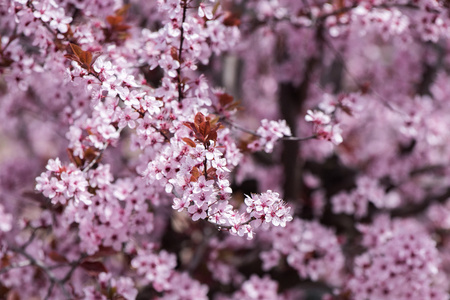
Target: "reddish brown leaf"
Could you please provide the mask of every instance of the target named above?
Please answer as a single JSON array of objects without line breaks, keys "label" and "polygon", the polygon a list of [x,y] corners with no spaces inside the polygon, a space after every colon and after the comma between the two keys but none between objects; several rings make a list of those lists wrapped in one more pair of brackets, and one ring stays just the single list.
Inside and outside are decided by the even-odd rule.
[{"label": "reddish brown leaf", "polygon": [[0,67],[7,67],[11,66],[14,61],[8,58],[4,57],[1,61],[0,59]]},{"label": "reddish brown leaf", "polygon": [[88,256],[88,258],[86,259],[99,258],[114,255],[118,252],[111,247],[100,246],[98,251],[96,252],[92,255]]},{"label": "reddish brown leaf", "polygon": [[212,167],[210,167],[207,171],[207,175],[209,179],[217,177],[216,176],[216,169]]},{"label": "reddish brown leaf", "polygon": [[107,273],[108,271],[102,262],[98,261],[84,261],[80,264],[80,268],[81,267],[87,271],[90,275],[95,276],[103,272]]},{"label": "reddish brown leaf", "polygon": [[192,174],[190,181],[192,182],[196,182],[200,176],[201,174],[198,168],[197,167],[193,167],[193,169],[191,171],[191,176]]},{"label": "reddish brown leaf", "polygon": [[194,119],[194,123],[198,126],[200,126],[200,124],[205,122],[206,120],[204,115],[200,112],[198,112],[195,117]]},{"label": "reddish brown leaf", "polygon": [[85,160],[90,161],[92,161],[97,158],[98,152],[98,150],[96,148],[90,147],[84,151],[84,156]]},{"label": "reddish brown leaf", "polygon": [[206,138],[210,132],[210,123],[207,121],[203,122],[199,125],[199,132],[202,136]]},{"label": "reddish brown leaf", "polygon": [[196,147],[196,146],[195,142],[190,139],[191,138],[182,138],[183,141],[188,145],[192,147]]},{"label": "reddish brown leaf", "polygon": [[78,57],[74,54],[65,54],[64,57],[71,60],[78,62],[80,65],[81,63],[81,62]]},{"label": "reddish brown leaf", "polygon": [[173,47],[169,50],[171,50],[170,52],[171,56],[174,60],[178,60],[178,49],[175,47]]},{"label": "reddish brown leaf", "polygon": [[227,11],[226,13],[225,11],[225,18],[224,16],[223,24],[226,26],[239,26],[241,22],[239,18],[231,12]]},{"label": "reddish brown leaf", "polygon": [[83,165],[83,161],[78,157],[73,155],[73,149],[69,148],[66,149],[69,158],[71,162],[75,164],[78,168],[79,167]]},{"label": "reddish brown leaf", "polygon": [[119,24],[123,22],[124,20],[123,16],[117,15],[110,15],[106,17],[106,21],[111,25],[114,26]]},{"label": "reddish brown leaf", "polygon": [[62,263],[67,263],[68,261],[65,257],[55,251],[50,251],[52,252],[48,253],[48,256],[52,261]]},{"label": "reddish brown leaf", "polygon": [[93,56],[91,52],[89,51],[84,51],[81,57],[81,58],[82,64],[83,62],[86,66],[90,67],[91,65]]},{"label": "reddish brown leaf", "polygon": [[220,123],[216,123],[214,127],[212,127],[211,131],[216,131],[216,133],[219,129],[223,128],[222,124]]},{"label": "reddish brown leaf", "polygon": [[117,24],[119,25],[114,25],[113,28],[115,31],[120,32],[124,32],[128,30],[131,26],[130,26],[126,24]]},{"label": "reddish brown leaf", "polygon": [[120,43],[129,37],[131,35],[127,31],[131,26],[125,24],[125,15],[130,6],[128,3],[121,8],[115,11],[115,14],[107,16],[106,19],[110,26],[107,28],[103,28],[105,35],[105,40],[108,42],[113,42]]},{"label": "reddish brown leaf", "polygon": [[5,254],[0,260],[0,267],[2,268],[6,267],[10,265],[10,257]]},{"label": "reddish brown leaf", "polygon": [[350,116],[354,116],[353,115],[352,109],[349,106],[343,105],[340,106],[340,107],[344,112]]},{"label": "reddish brown leaf", "polygon": [[120,8],[115,11],[115,14],[119,16],[122,16],[126,14],[129,9],[131,5],[132,4],[126,4],[124,5]]},{"label": "reddish brown leaf", "polygon": [[241,107],[240,106],[241,102],[240,101],[236,101],[232,103],[226,107],[226,110],[231,111],[235,109],[241,110],[243,108]]},{"label": "reddish brown leaf", "polygon": [[80,57],[80,55],[84,52],[78,45],[71,43],[70,42],[70,47],[74,54],[78,57]]},{"label": "reddish brown leaf", "polygon": [[210,122],[211,126],[212,126],[216,124],[217,124],[220,119],[220,117],[216,115],[209,115],[213,117],[210,118]]},{"label": "reddish brown leaf", "polygon": [[361,84],[360,84],[359,88],[360,88],[362,94],[368,94],[366,93],[370,92],[371,88],[371,83],[366,81]]},{"label": "reddish brown leaf", "polygon": [[17,291],[13,290],[12,290],[10,291],[9,291],[7,295],[6,300],[19,300],[21,299],[19,293]]},{"label": "reddish brown leaf", "polygon": [[226,93],[224,93],[219,96],[219,101],[222,106],[226,106],[231,103],[232,103],[234,99],[233,96],[230,95]]},{"label": "reddish brown leaf", "polygon": [[195,124],[191,122],[184,122],[183,125],[184,125],[192,130],[194,130],[195,126]]},{"label": "reddish brown leaf", "polygon": [[92,72],[92,66],[98,57],[100,55],[93,56],[92,52],[88,51],[83,51],[79,46],[72,43],[69,44],[70,48],[69,48],[73,53],[74,54],[71,53],[64,55],[67,58],[75,61],[79,63],[81,67],[85,69],[89,72]]},{"label": "reddish brown leaf", "polygon": [[[337,0],[333,1],[333,3],[338,11],[344,8],[345,6],[345,1],[343,0]],[[340,12],[337,16],[340,18],[345,14],[343,11],[341,14]]]},{"label": "reddish brown leaf", "polygon": [[215,131],[210,131],[210,133],[208,135],[208,140],[213,140],[215,143],[217,140],[217,132]]}]

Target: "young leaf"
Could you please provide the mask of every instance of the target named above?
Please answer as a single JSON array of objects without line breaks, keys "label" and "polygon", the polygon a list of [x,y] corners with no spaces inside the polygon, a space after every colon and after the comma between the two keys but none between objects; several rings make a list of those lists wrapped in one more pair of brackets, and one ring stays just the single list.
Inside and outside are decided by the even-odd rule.
[{"label": "young leaf", "polygon": [[94,253],[95,254],[89,256],[88,258],[98,258],[115,255],[118,252],[111,247],[100,246],[98,251]]},{"label": "young leaf", "polygon": [[207,177],[210,178],[215,178],[216,176],[216,169],[212,167],[210,167],[207,171]]},{"label": "young leaf", "polygon": [[201,174],[198,168],[197,167],[193,167],[191,171],[191,175],[192,175],[190,179],[191,182],[196,182],[200,176]]},{"label": "young leaf", "polygon": [[128,3],[128,4],[123,5],[123,6],[115,11],[115,14],[118,16],[124,16],[127,12],[129,9],[131,5],[131,4]]},{"label": "young leaf", "polygon": [[62,263],[67,263],[68,261],[64,256],[60,254],[55,251],[51,251],[48,255],[48,256],[52,261]]},{"label": "young leaf", "polygon": [[194,123],[190,122],[184,122],[183,125],[184,125],[190,129],[195,131],[196,125]]},{"label": "young leaf", "polygon": [[205,116],[200,112],[198,112],[195,117],[194,120],[195,124],[198,126],[202,123],[206,121]]},{"label": "young leaf", "polygon": [[73,149],[69,148],[66,149],[69,158],[71,162],[75,164],[78,167],[82,166],[84,162],[83,161],[83,160],[78,157],[74,155],[74,153]]},{"label": "young leaf", "polygon": [[80,267],[84,269],[92,276],[96,276],[101,273],[103,272],[107,273],[108,271],[102,262],[98,261],[83,261],[80,265]]},{"label": "young leaf", "polygon": [[226,26],[239,26],[241,22],[239,18],[235,15],[232,13],[228,11],[226,11],[225,14],[223,21],[223,24]]},{"label": "young leaf", "polygon": [[111,25],[114,26],[118,25],[124,21],[124,20],[123,16],[113,15],[111,15],[106,17],[106,21]]},{"label": "young leaf", "polygon": [[208,135],[207,139],[209,140],[213,140],[215,143],[217,140],[217,133],[216,131],[212,131],[212,129]]},{"label": "young leaf", "polygon": [[79,59],[84,51],[78,46],[78,45],[71,43],[69,44],[71,49],[75,55],[76,55]]},{"label": "young leaf", "polygon": [[226,93],[222,93],[224,94],[220,94],[219,98],[219,102],[223,107],[227,106],[227,105],[232,103],[234,99],[233,96],[230,95]]},{"label": "young leaf", "polygon": [[92,67],[99,55],[93,56],[92,52],[88,51],[83,51],[78,45],[71,43],[68,45],[70,46],[69,51],[70,49],[72,53],[71,53],[64,55],[67,58],[77,62],[82,68],[86,69],[89,73],[93,73],[95,72]]},{"label": "young leaf", "polygon": [[201,135],[205,138],[207,137],[210,131],[210,123],[207,121],[202,122],[199,126],[199,131]]},{"label": "young leaf", "polygon": [[193,141],[189,138],[182,138],[183,141],[188,145],[195,148],[196,146],[195,142]]}]

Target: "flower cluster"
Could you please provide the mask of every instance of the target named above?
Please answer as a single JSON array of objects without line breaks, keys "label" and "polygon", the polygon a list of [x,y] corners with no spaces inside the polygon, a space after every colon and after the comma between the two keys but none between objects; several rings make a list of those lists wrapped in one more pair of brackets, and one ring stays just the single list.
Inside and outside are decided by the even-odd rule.
[{"label": "flower cluster", "polygon": [[272,152],[276,141],[286,136],[291,136],[291,130],[287,125],[285,120],[274,121],[270,121],[266,119],[261,120],[261,125],[256,131],[258,139],[249,144],[247,147],[253,151],[258,151],[263,150],[268,153]]},{"label": "flower cluster", "polygon": [[105,273],[103,272],[98,275],[100,290],[96,290],[94,286],[89,286],[83,289],[85,299],[98,299],[105,300],[112,296],[115,297],[122,297],[123,299],[130,300],[136,299],[138,293],[134,286],[133,280],[128,277],[121,277],[117,279],[113,278],[112,273]]},{"label": "flower cluster", "polygon": [[151,161],[144,173],[149,183],[159,181],[165,188],[166,192],[176,195],[172,208],[179,211],[187,211],[193,220],[206,219],[233,234],[252,238],[254,229],[262,223],[271,223],[276,226],[285,225],[286,221],[290,221],[289,208],[279,199],[279,195],[270,191],[260,197],[248,198],[244,203],[251,206],[246,213],[241,213],[233,208],[229,201],[231,190],[228,178],[230,170],[218,143],[221,141],[219,134],[222,125],[216,123],[212,118],[199,112],[195,115],[194,122],[185,122],[184,127],[190,131],[180,130],[180,136],[177,142],[174,138],[169,149],[159,154],[158,158]]},{"label": "flower cluster", "polygon": [[178,299],[182,298],[193,299],[208,299],[207,296],[208,288],[191,278],[185,273],[180,273],[175,270],[176,264],[176,256],[165,251],[161,251],[158,253],[148,250],[142,250],[138,250],[137,256],[131,261],[131,266],[136,269],[139,274],[144,276],[142,280],[147,283],[151,283],[155,290],[164,294],[164,296],[156,299]]},{"label": "flower cluster", "polygon": [[[379,216],[371,227],[362,226],[366,246],[370,246],[369,250],[355,259],[354,277],[348,281],[348,287],[352,293],[353,297],[360,299],[446,299],[447,284],[439,271],[440,263],[435,243],[423,230],[420,225],[410,220],[395,220],[391,222],[384,216]],[[384,235],[379,235],[380,231]]]},{"label": "flower cluster", "polygon": [[269,231],[270,236],[269,239],[273,246],[272,250],[261,253],[260,257],[263,262],[263,269],[268,270],[276,267],[280,264],[280,260],[283,256],[289,265],[297,271],[300,277],[304,278],[308,278],[314,281],[324,280],[338,286],[342,281],[341,275],[344,267],[344,257],[338,240],[334,233],[316,222],[308,222],[296,218],[284,228],[279,227],[273,228]]},{"label": "flower cluster", "polygon": [[308,110],[305,119],[308,123],[309,122],[313,123],[313,131],[316,136],[320,139],[329,141],[338,146],[343,140],[341,133],[342,133],[339,124],[331,124],[331,117],[321,111],[316,110],[314,111]]},{"label": "flower cluster", "polygon": [[69,200],[73,199],[75,207],[83,204],[88,205],[92,203],[91,196],[92,196],[87,190],[88,183],[84,173],[77,168],[74,164],[70,164],[67,166],[62,166],[61,162],[58,157],[55,159],[50,159],[46,167],[47,171],[42,173],[36,180],[37,182],[36,189],[41,192],[52,201],[53,204],[66,204]]},{"label": "flower cluster", "polygon": [[359,218],[366,216],[368,209],[369,202],[373,204],[380,209],[386,208],[388,209],[397,207],[400,203],[399,195],[393,192],[387,193],[378,185],[377,181],[368,177],[361,177],[356,180],[357,188],[349,192],[341,192],[333,196],[331,200],[333,212],[337,214],[342,213],[350,215],[354,215]]},{"label": "flower cluster", "polygon": [[277,293],[278,286],[277,282],[274,281],[267,277],[261,278],[255,275],[252,275],[249,280],[245,281],[242,285],[242,288],[233,295],[229,300],[236,300],[240,299],[245,300],[262,299],[260,300],[280,299],[280,297]]},{"label": "flower cluster", "polygon": [[292,217],[290,214],[290,208],[279,198],[279,194],[270,190],[259,195],[255,194],[246,197],[245,202],[247,207],[246,211],[250,216],[250,218],[258,223],[266,225],[265,223],[272,223],[272,225],[277,226],[285,227],[287,222],[292,221]]}]

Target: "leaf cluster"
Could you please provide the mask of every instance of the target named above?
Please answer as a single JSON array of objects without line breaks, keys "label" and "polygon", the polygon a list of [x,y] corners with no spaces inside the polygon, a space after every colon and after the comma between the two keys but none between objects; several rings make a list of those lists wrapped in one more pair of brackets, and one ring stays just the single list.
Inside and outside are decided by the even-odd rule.
[{"label": "leaf cluster", "polygon": [[131,26],[125,23],[125,16],[127,12],[130,7],[130,4],[128,4],[115,11],[115,15],[110,15],[105,18],[109,26],[103,29],[105,36],[105,41],[106,43],[110,42],[114,42],[119,44],[125,40],[130,36],[128,30]]},{"label": "leaf cluster", "polygon": [[92,52],[90,51],[83,51],[78,45],[71,43],[70,42],[68,49],[69,54],[63,55],[67,58],[71,60],[75,61],[84,69],[88,71],[88,73],[96,75],[97,74],[93,68],[93,65],[99,56],[99,54],[98,54],[94,56]]},{"label": "leaf cluster", "polygon": [[[210,145],[210,142],[213,141],[215,145],[217,138],[217,131],[221,128],[221,124],[217,123],[215,119],[212,119],[208,116],[205,117],[200,111],[195,115],[194,122],[184,122],[183,124],[194,132],[195,140],[203,144],[207,149]],[[194,147],[196,146],[195,142],[188,138],[182,138],[189,146]]]}]

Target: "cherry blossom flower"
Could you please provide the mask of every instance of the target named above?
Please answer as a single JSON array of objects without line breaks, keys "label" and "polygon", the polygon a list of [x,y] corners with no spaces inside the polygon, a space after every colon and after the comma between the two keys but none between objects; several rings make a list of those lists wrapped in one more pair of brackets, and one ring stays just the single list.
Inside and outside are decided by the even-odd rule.
[{"label": "cherry blossom flower", "polygon": [[317,125],[324,125],[329,124],[331,120],[330,116],[327,115],[321,111],[314,111],[308,110],[305,119],[307,122],[311,122]]},{"label": "cherry blossom flower", "polygon": [[7,232],[11,230],[12,228],[12,224],[13,216],[10,214],[6,213],[3,206],[1,204],[0,207],[0,217],[1,215],[0,222],[0,231],[5,232]]},{"label": "cherry blossom flower", "polygon": [[264,149],[264,151],[269,153],[273,151],[274,145],[275,142],[284,136],[291,136],[291,132],[290,128],[286,124],[286,120],[274,121],[270,121],[264,118],[261,122],[261,127],[258,128],[256,132],[260,138],[247,146],[254,151],[258,151],[259,150]]}]

